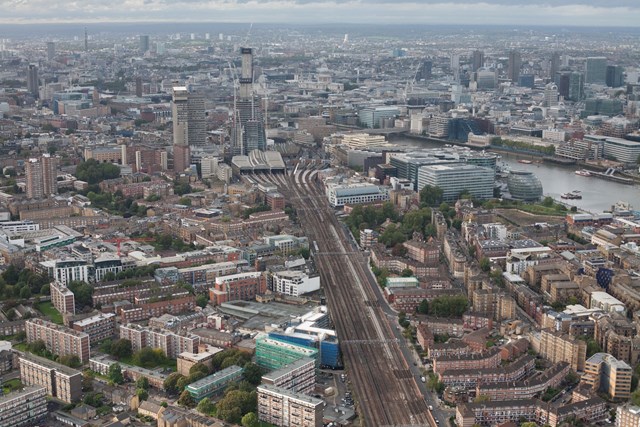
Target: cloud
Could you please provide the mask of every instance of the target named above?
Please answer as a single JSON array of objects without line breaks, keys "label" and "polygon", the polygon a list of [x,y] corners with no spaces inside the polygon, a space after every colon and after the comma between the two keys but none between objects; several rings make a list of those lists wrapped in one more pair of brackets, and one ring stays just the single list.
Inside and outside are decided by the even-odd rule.
[{"label": "cloud", "polygon": [[449,24],[479,24],[621,26],[636,26],[640,19],[640,1],[634,0],[562,0],[219,0],[0,0],[0,23],[59,22],[154,22],[158,21],[203,22],[312,23]]}]

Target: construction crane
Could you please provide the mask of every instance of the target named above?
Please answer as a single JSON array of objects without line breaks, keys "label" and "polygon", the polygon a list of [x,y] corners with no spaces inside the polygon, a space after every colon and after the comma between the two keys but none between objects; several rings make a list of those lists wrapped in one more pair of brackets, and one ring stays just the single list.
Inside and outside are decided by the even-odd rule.
[{"label": "construction crane", "polygon": [[130,241],[141,242],[146,242],[155,241],[155,238],[146,237],[134,238],[126,237],[122,237],[124,238],[105,239],[104,242],[112,243],[116,243],[117,245],[117,254],[119,258],[121,255],[121,243],[124,242]]}]

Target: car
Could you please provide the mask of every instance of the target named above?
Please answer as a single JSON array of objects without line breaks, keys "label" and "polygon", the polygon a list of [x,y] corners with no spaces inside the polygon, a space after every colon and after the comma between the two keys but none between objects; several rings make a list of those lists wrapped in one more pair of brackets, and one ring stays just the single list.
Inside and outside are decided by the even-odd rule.
[{"label": "car", "polygon": [[431,405],[429,405],[428,408],[430,411],[433,411],[433,406]]}]

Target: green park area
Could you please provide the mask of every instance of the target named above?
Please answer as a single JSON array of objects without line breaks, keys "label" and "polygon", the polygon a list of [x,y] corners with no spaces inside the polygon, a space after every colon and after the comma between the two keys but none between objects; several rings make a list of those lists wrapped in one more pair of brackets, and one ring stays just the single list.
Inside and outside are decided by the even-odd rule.
[{"label": "green park area", "polygon": [[63,324],[63,318],[61,314],[57,309],[53,307],[52,302],[48,301],[49,302],[42,302],[38,304],[38,310],[46,316],[53,322],[57,324]]}]

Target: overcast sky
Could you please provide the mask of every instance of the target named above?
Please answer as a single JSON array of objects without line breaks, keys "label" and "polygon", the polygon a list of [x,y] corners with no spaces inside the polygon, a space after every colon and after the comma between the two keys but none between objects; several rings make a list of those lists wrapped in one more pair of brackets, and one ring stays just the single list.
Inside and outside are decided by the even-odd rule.
[{"label": "overcast sky", "polygon": [[81,23],[102,22],[163,21],[287,23],[378,23],[396,24],[400,23],[425,24],[492,24],[612,26],[628,26],[635,27],[640,25],[640,0],[400,0],[155,0],[0,0],[0,23],[76,22]]}]

